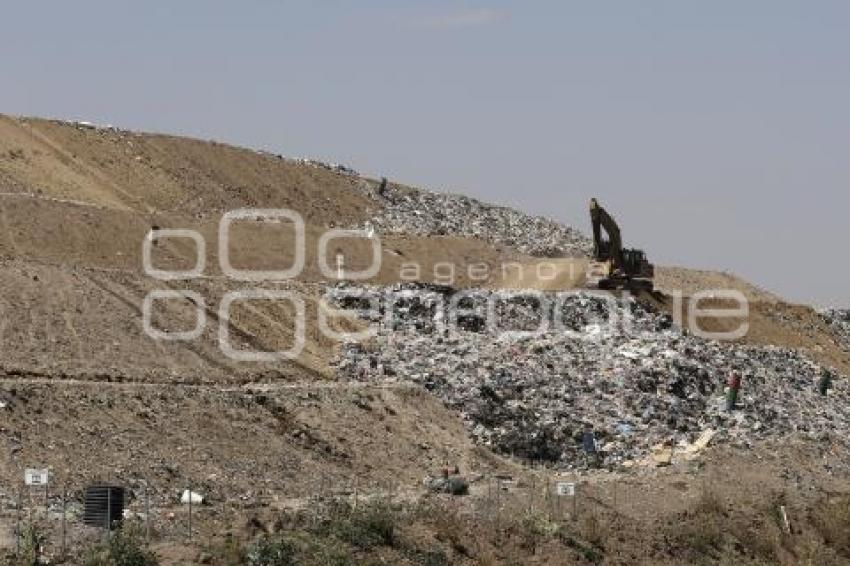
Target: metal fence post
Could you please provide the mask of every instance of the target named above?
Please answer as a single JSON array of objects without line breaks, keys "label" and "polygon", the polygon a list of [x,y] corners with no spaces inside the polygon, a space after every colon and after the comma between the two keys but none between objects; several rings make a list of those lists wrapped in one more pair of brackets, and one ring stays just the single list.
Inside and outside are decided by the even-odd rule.
[{"label": "metal fence post", "polygon": [[193,500],[192,483],[189,479],[188,486],[189,484],[188,497],[188,539],[190,543],[192,540],[192,498]]},{"label": "metal fence post", "polygon": [[62,506],[61,529],[61,557],[64,558],[66,554],[66,525],[67,503],[67,488],[63,486],[62,497]]},{"label": "metal fence post", "polygon": [[150,543],[150,510],[149,491],[148,486],[146,481],[144,490],[145,504],[145,537],[148,544]]},{"label": "metal fence post", "polygon": [[20,553],[21,537],[21,520],[23,500],[23,488],[19,488],[18,496],[18,500],[16,522],[16,527],[15,531],[16,535],[16,555]]},{"label": "metal fence post", "polygon": [[488,478],[487,485],[487,505],[488,512],[492,514],[493,508],[493,502],[492,485],[493,481],[492,478]]},{"label": "metal fence post", "polygon": [[559,492],[557,483],[556,481],[555,488],[556,508],[555,513],[556,519],[559,523],[563,520],[564,512],[563,507],[563,495]]},{"label": "metal fence post", "polygon": [[617,488],[618,482],[614,480],[613,485],[613,507],[614,513],[618,515],[619,513],[618,503],[617,496]]},{"label": "metal fence post", "polygon": [[496,482],[496,509],[497,531],[501,530],[501,479],[497,477]]},{"label": "metal fence post", "polygon": [[579,488],[578,482],[577,481],[575,487],[573,491],[573,521],[578,520],[578,494],[582,492]]},{"label": "metal fence post", "polygon": [[107,485],[107,502],[106,517],[105,515],[106,520],[106,524],[107,538],[111,536],[111,490]]}]

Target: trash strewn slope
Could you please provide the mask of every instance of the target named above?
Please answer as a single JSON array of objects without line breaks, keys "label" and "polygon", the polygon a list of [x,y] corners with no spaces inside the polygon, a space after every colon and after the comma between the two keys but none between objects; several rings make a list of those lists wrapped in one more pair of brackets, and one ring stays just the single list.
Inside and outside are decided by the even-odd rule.
[{"label": "trash strewn slope", "polygon": [[[633,298],[608,298],[582,293],[554,296],[529,297],[507,292],[467,291],[458,303],[465,310],[455,326],[444,324],[455,319],[439,307],[461,297],[450,288],[401,285],[388,288],[334,288],[329,297],[341,308],[365,309],[367,300],[350,296],[353,292],[377,299],[383,308],[366,316],[378,330],[372,342],[346,344],[337,364],[342,379],[411,381],[425,387],[462,414],[476,440],[503,453],[553,462],[568,468],[585,467],[591,463],[582,441],[588,432],[596,439],[602,464],[621,464],[647,457],[659,443],[684,448],[708,428],[719,432],[717,438],[745,446],[758,439],[779,438],[795,430],[817,439],[834,434],[845,439],[850,431],[850,391],[845,380],[836,380],[825,397],[816,390],[818,380],[831,372],[792,349],[747,346],[689,336],[673,326],[668,316],[652,312]],[[727,413],[723,395],[724,382],[732,370],[742,372],[744,384],[738,407]],[[503,330],[531,330],[546,319],[551,329],[534,337],[509,337]],[[484,315],[489,300],[495,316],[494,328],[485,328]],[[549,298],[553,303],[541,309],[538,297]]]},{"label": "trash strewn slope", "polygon": [[532,256],[553,257],[580,257],[588,255],[591,250],[591,242],[584,235],[569,227],[544,217],[529,215],[510,208],[488,204],[469,197],[420,189],[414,190],[389,184],[383,191],[371,185],[361,185],[360,189],[380,204],[371,222],[379,232],[425,236],[444,235],[479,238],[500,246],[506,246]]},{"label": "trash strewn slope", "polygon": [[850,352],[850,309],[828,309],[821,312],[821,315],[832,331],[835,336],[838,340],[839,344],[846,352]]}]

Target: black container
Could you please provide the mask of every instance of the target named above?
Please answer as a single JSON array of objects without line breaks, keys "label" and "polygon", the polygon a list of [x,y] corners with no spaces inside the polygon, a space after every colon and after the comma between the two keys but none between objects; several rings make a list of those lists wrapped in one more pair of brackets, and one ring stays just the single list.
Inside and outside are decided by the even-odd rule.
[{"label": "black container", "polygon": [[119,526],[123,518],[125,491],[122,486],[94,485],[86,488],[85,495],[83,523],[89,526],[114,529]]}]

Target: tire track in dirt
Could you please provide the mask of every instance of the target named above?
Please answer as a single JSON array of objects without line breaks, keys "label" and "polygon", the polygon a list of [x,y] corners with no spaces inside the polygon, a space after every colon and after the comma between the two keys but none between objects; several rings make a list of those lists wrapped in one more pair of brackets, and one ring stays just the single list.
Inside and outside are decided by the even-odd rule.
[{"label": "tire track in dirt", "polygon": [[[61,162],[70,164],[69,168],[90,179],[93,185],[100,187],[107,196],[112,191],[125,199],[150,212],[154,210],[137,197],[129,193],[116,184],[105,177],[102,171],[78,158],[64,149],[48,136],[36,129],[31,122],[30,127],[33,142],[37,141],[55,155]],[[126,204],[119,199],[124,208],[141,211]]]},{"label": "tire track in dirt", "polygon": [[[143,298],[146,291],[142,289],[137,291],[128,285],[120,284],[121,289],[133,295],[131,300],[113,289],[106,283],[99,280],[90,274],[86,274],[87,279],[100,289],[113,297],[129,308],[141,319]],[[203,347],[192,342],[180,341],[180,346],[190,351],[206,363],[226,373],[234,372],[233,364],[220,361],[205,351]],[[228,323],[231,334],[238,337],[257,351],[268,351],[267,345],[252,333],[230,320]],[[310,377],[317,379],[324,379],[323,375],[315,369],[300,361],[294,359],[281,362],[289,364],[296,367]],[[222,323],[218,311],[205,304],[203,308],[207,318],[217,326]],[[264,318],[276,324],[268,315],[262,314]],[[248,307],[260,317],[261,313],[254,308]],[[154,340],[160,348],[159,341]],[[133,281],[134,285],[140,283]],[[166,288],[171,289],[166,284]]]},{"label": "tire track in dirt", "polygon": [[[72,308],[76,312],[73,304],[74,300],[71,298],[76,296],[73,292],[73,282],[65,278],[62,285],[56,289],[61,301],[66,307],[62,310],[62,317],[69,333],[76,345],[78,360],[83,360],[85,357],[84,353],[83,340],[78,333],[71,314]],[[85,295],[80,294],[80,300],[85,301]],[[85,307],[81,307],[80,312],[86,312]]]},{"label": "tire track in dirt", "polygon": [[101,379],[79,377],[59,378],[49,377],[50,373],[6,368],[0,368],[0,385],[47,385],[77,387],[104,387],[129,390],[137,388],[168,388],[205,390],[223,392],[268,392],[296,390],[314,391],[329,390],[347,391],[370,390],[420,390],[418,386],[408,383],[394,381],[372,382],[334,381],[305,381],[281,383],[270,383],[261,381],[230,385],[203,383],[177,383],[165,380],[144,380],[120,379],[106,380],[117,375],[105,376]]},{"label": "tire track in dirt", "polygon": [[7,237],[9,244],[14,255],[20,257],[20,248],[16,241],[16,239],[12,232],[11,226],[8,220],[7,212],[4,207],[0,207],[0,221],[2,221],[3,226],[3,230]]},{"label": "tire track in dirt", "polygon": [[[141,320],[143,314],[141,305],[144,299],[134,295],[132,300],[127,298],[111,288],[107,283],[100,281],[91,275],[87,274],[86,278],[105,293],[111,296],[129,308]],[[197,357],[211,366],[228,373],[233,369],[229,366],[219,361],[205,352],[199,347],[190,342],[184,341],[179,341],[180,345],[197,356]],[[159,351],[167,358],[167,353],[158,340],[152,339]],[[129,291],[127,287],[122,285],[122,289]]]}]

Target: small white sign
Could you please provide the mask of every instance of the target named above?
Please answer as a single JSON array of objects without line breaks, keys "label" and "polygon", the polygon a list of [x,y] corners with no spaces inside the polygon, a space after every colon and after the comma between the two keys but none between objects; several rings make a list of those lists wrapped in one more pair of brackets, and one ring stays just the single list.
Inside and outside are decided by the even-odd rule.
[{"label": "small white sign", "polygon": [[562,496],[575,497],[575,482],[556,482],[556,492],[558,496]]},{"label": "small white sign", "polygon": [[33,486],[42,486],[48,484],[48,469],[25,469],[25,484]]}]

